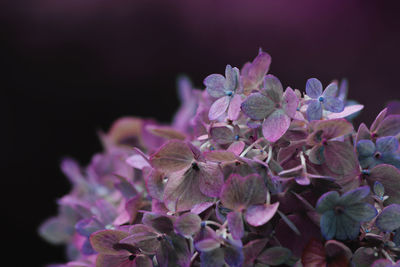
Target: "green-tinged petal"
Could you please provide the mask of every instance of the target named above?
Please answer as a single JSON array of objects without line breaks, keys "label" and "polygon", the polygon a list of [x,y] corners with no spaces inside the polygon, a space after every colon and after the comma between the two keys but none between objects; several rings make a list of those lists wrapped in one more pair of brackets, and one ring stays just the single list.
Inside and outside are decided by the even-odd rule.
[{"label": "green-tinged petal", "polygon": [[187,238],[189,238],[199,231],[201,226],[201,218],[196,214],[189,212],[190,213],[185,213],[178,218],[175,223],[174,226],[178,233]]},{"label": "green-tinged petal", "polygon": [[237,211],[240,211],[250,206],[251,205],[264,203],[266,195],[266,187],[264,182],[260,176],[255,174],[252,174],[245,177],[241,177],[240,175],[232,174],[225,183],[222,189],[220,196],[221,201],[224,207]]},{"label": "green-tinged petal", "polygon": [[241,103],[241,108],[244,114],[250,118],[254,120],[262,120],[265,118],[274,111],[275,107],[275,105],[273,101],[267,97],[259,93],[254,93],[250,95]]},{"label": "green-tinged petal", "polygon": [[286,132],[289,128],[291,120],[290,119],[288,115],[287,116],[283,110],[284,109],[278,109],[273,112],[273,113],[269,115],[263,123],[262,127],[262,131],[264,136],[268,141],[273,142],[274,142],[281,138]]},{"label": "green-tinged petal", "polygon": [[324,154],[325,162],[328,168],[333,172],[337,174],[344,175],[348,174],[352,172],[357,168],[358,168],[358,164],[355,153],[353,148],[350,144],[339,141],[328,141],[328,144],[324,148]]},{"label": "green-tinged petal", "polygon": [[361,140],[357,143],[356,147],[358,155],[362,157],[368,157],[372,156],[375,152],[375,144],[370,140]]},{"label": "green-tinged petal", "polygon": [[289,249],[282,247],[277,246],[275,247],[271,247],[266,250],[260,254],[257,258],[257,260],[263,263],[274,266],[284,264],[292,255],[291,251]]},{"label": "green-tinged petal", "polygon": [[261,91],[264,95],[268,96],[270,99],[276,103],[280,103],[283,95],[283,88],[281,83],[278,78],[270,74],[264,77],[264,87]]},{"label": "green-tinged petal", "polygon": [[336,232],[336,218],[335,214],[333,210],[329,210],[329,211],[324,212],[320,220],[320,225],[322,234],[326,240],[330,240],[331,239],[335,236]]},{"label": "green-tinged petal", "polygon": [[322,214],[323,213],[327,212],[325,211],[333,210],[334,208],[337,204],[340,198],[339,193],[336,191],[331,191],[322,195],[317,202],[316,207],[316,211]]},{"label": "green-tinged petal", "polygon": [[342,195],[342,196],[340,199],[339,204],[340,204],[347,207],[360,203],[360,202],[363,203],[365,198],[369,195],[370,191],[370,190],[369,186],[363,186],[350,191],[349,191]]},{"label": "green-tinged petal", "polygon": [[346,214],[354,220],[360,222],[367,222],[369,221],[376,216],[378,212],[377,211],[374,206],[368,203],[358,203],[350,206],[346,206],[344,210],[345,214]]},{"label": "green-tinged petal", "polygon": [[191,163],[194,157],[192,152],[188,145],[184,141],[172,140],[162,146],[156,153],[151,156],[150,161],[153,167],[161,171],[168,173],[172,172],[179,171],[188,167]]},{"label": "green-tinged petal", "polygon": [[125,250],[120,250],[115,248],[115,245],[119,243],[119,241],[129,236],[129,233],[123,231],[115,230],[101,230],[94,233],[90,236],[90,241],[93,248],[96,252],[109,255],[114,255],[127,254],[129,253]]}]

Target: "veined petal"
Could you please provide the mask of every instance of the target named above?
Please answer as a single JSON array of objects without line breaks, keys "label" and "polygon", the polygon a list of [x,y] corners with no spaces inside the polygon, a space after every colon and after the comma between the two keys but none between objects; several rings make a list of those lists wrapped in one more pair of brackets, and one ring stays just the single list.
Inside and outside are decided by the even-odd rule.
[{"label": "veined petal", "polygon": [[381,152],[383,154],[389,153],[393,153],[397,151],[399,147],[399,143],[396,137],[392,136],[385,136],[387,137],[382,137],[377,139],[376,141],[376,145],[377,151]]},{"label": "veined petal", "polygon": [[236,94],[235,94],[231,100],[229,105],[228,112],[228,118],[233,121],[237,120],[239,118],[241,107],[242,99],[240,95]]},{"label": "veined petal", "polygon": [[307,111],[306,112],[307,118],[309,121],[322,119],[321,118],[322,116],[322,107],[321,103],[317,100],[311,100],[308,105]]},{"label": "veined petal", "polygon": [[236,89],[238,85],[239,70],[235,67],[236,68],[233,68],[229,65],[227,65],[225,71],[225,78],[226,76],[225,83],[225,90],[228,90],[234,92]]},{"label": "veined petal", "polygon": [[317,99],[320,95],[321,97],[323,87],[322,86],[321,82],[317,79],[315,78],[311,78],[307,80],[306,85],[306,94],[310,97],[314,99]]},{"label": "veined petal", "polygon": [[322,95],[324,97],[331,97],[335,98],[337,96],[338,88],[337,84],[336,83],[332,83],[328,85],[324,91]]},{"label": "veined petal", "polygon": [[219,98],[225,95],[225,77],[220,74],[211,74],[205,78],[204,83],[206,87],[206,89],[209,95],[216,98]]},{"label": "veined petal", "polygon": [[363,186],[350,191],[349,191],[342,195],[339,202],[346,207],[357,204],[358,203],[363,203],[364,199],[369,195],[370,191],[370,190],[369,186]]},{"label": "veined petal", "polygon": [[317,202],[316,207],[317,212],[322,213],[324,213],[328,211],[333,209],[339,200],[340,197],[337,191],[331,191],[322,195]]},{"label": "veined petal", "polygon": [[293,90],[289,87],[288,87],[283,95],[282,107],[287,115],[292,118],[295,116],[297,108],[299,103],[299,98],[298,100],[297,96]]},{"label": "veined petal", "polygon": [[209,116],[208,114],[210,120],[215,120],[225,113],[229,105],[230,99],[230,97],[228,96],[223,96],[214,102],[210,108],[209,112]]},{"label": "veined petal", "polygon": [[345,214],[345,213],[340,215],[336,216],[336,236],[335,234],[336,239],[340,240],[344,240],[348,239],[351,240],[356,239],[358,235],[360,230],[360,223],[354,220]]},{"label": "veined petal", "polygon": [[361,140],[357,143],[356,148],[357,151],[359,156],[364,157],[369,157],[373,155],[375,151],[375,144],[370,140]]},{"label": "veined petal", "polygon": [[342,112],[344,109],[344,102],[341,100],[337,98],[331,97],[325,97],[323,103],[324,109],[328,111],[330,111],[336,113]]},{"label": "veined petal", "polygon": [[270,74],[264,77],[264,88],[260,90],[264,95],[268,96],[271,99],[276,103],[280,103],[283,95],[283,87],[281,83],[278,78]]},{"label": "veined petal", "polygon": [[354,220],[358,222],[367,222],[373,218],[377,215],[377,211],[374,206],[368,203],[356,203],[356,204],[348,206],[345,207],[344,213],[350,217]]},{"label": "veined petal", "polygon": [[320,225],[321,231],[325,239],[328,240],[332,239],[335,235],[336,231],[336,218],[335,214],[333,210],[329,210],[322,215],[320,221]]},{"label": "veined petal", "polygon": [[263,119],[273,112],[275,105],[273,101],[265,96],[259,93],[254,93],[247,97],[241,105],[241,108],[245,115],[249,117],[254,120],[261,120]]},{"label": "veined petal", "polygon": [[262,131],[264,136],[268,141],[273,142],[277,141],[280,138],[285,134],[288,129],[290,125],[290,119],[288,115],[286,115],[282,109],[279,109],[275,111],[270,115],[268,117],[264,122],[262,127]]}]

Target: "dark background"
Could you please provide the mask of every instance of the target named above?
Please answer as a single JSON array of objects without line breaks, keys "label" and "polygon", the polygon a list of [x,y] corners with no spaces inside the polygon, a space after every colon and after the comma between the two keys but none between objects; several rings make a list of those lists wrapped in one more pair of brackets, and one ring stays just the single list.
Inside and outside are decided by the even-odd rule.
[{"label": "dark background", "polygon": [[178,74],[184,73],[190,76],[197,87],[202,87],[202,80],[210,73],[223,73],[226,64],[241,67],[245,62],[254,58],[260,46],[272,55],[273,60],[270,72],[278,76],[285,85],[304,90],[306,79],[317,76],[325,85],[333,79],[348,78],[350,86],[350,97],[367,106],[356,123],[364,120],[369,125],[388,100],[399,98],[400,24],[397,6],[389,1],[312,0],[308,1],[270,0],[258,1],[227,1],[103,0],[40,0],[36,1],[8,1],[0,6],[1,65],[0,80],[0,107],[2,122],[1,218],[5,224],[1,241],[10,251],[16,266],[41,266],[46,263],[64,261],[63,248],[51,246],[38,237],[37,228],[42,221],[57,213],[56,199],[69,192],[69,184],[58,169],[62,156],[72,156],[85,165],[94,153],[102,150],[95,131],[100,129],[107,130],[112,121],[123,115],[152,117],[167,123],[178,106],[175,85]]}]

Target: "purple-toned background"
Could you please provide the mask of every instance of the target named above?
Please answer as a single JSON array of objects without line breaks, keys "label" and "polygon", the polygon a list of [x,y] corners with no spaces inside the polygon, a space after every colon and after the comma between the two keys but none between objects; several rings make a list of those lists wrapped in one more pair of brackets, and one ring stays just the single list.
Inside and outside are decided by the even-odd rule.
[{"label": "purple-toned background", "polygon": [[6,236],[8,247],[32,266],[40,266],[48,262],[63,261],[63,248],[49,246],[37,236],[36,229],[45,218],[56,213],[55,200],[67,192],[69,187],[58,166],[62,155],[73,156],[86,165],[93,153],[101,149],[96,137],[96,129],[106,129],[114,119],[128,114],[153,117],[167,123],[178,105],[175,89],[175,78],[183,72],[192,78],[196,86],[201,87],[203,78],[212,73],[223,73],[226,64],[238,66],[255,57],[260,46],[273,57],[271,72],[279,77],[284,85],[304,90],[306,78],[317,77],[326,84],[333,79],[348,78],[350,86],[350,97],[367,106],[357,122],[365,121],[369,124],[387,101],[399,98],[400,22],[397,6],[389,1],[310,0],[306,1],[272,0],[249,1],[215,0],[188,1],[142,0],[37,0],[33,1],[9,1],[0,8],[1,64],[4,68],[0,74],[1,110],[3,122],[3,164],[2,190],[9,193],[2,194],[3,218],[7,223]]}]

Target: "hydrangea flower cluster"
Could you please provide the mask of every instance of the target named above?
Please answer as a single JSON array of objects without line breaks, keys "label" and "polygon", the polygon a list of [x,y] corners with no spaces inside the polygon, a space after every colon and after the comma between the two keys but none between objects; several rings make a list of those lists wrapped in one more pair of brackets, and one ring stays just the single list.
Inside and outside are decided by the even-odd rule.
[{"label": "hydrangea flower cluster", "polygon": [[64,159],[61,168],[72,184],[72,192],[58,200],[59,214],[44,222],[39,231],[44,238],[55,244],[66,244],[69,263],[52,265],[52,267],[152,267],[195,266],[210,267],[229,266],[234,267],[245,266],[356,266],[400,266],[400,117],[395,108],[383,110],[369,128],[363,123],[355,130],[351,120],[364,106],[347,100],[347,82],[331,82],[324,91],[320,81],[314,78],[307,80],[303,90],[284,87],[278,78],[268,73],[272,57],[261,50],[256,58],[239,69],[227,65],[225,75],[213,74],[204,79],[205,90],[194,89],[187,77],[179,80],[179,93],[182,103],[171,125],[163,125],[151,120],[128,117],[117,120],[108,132],[99,134],[105,151],[94,156],[89,166],[83,168],[71,159]]}]

